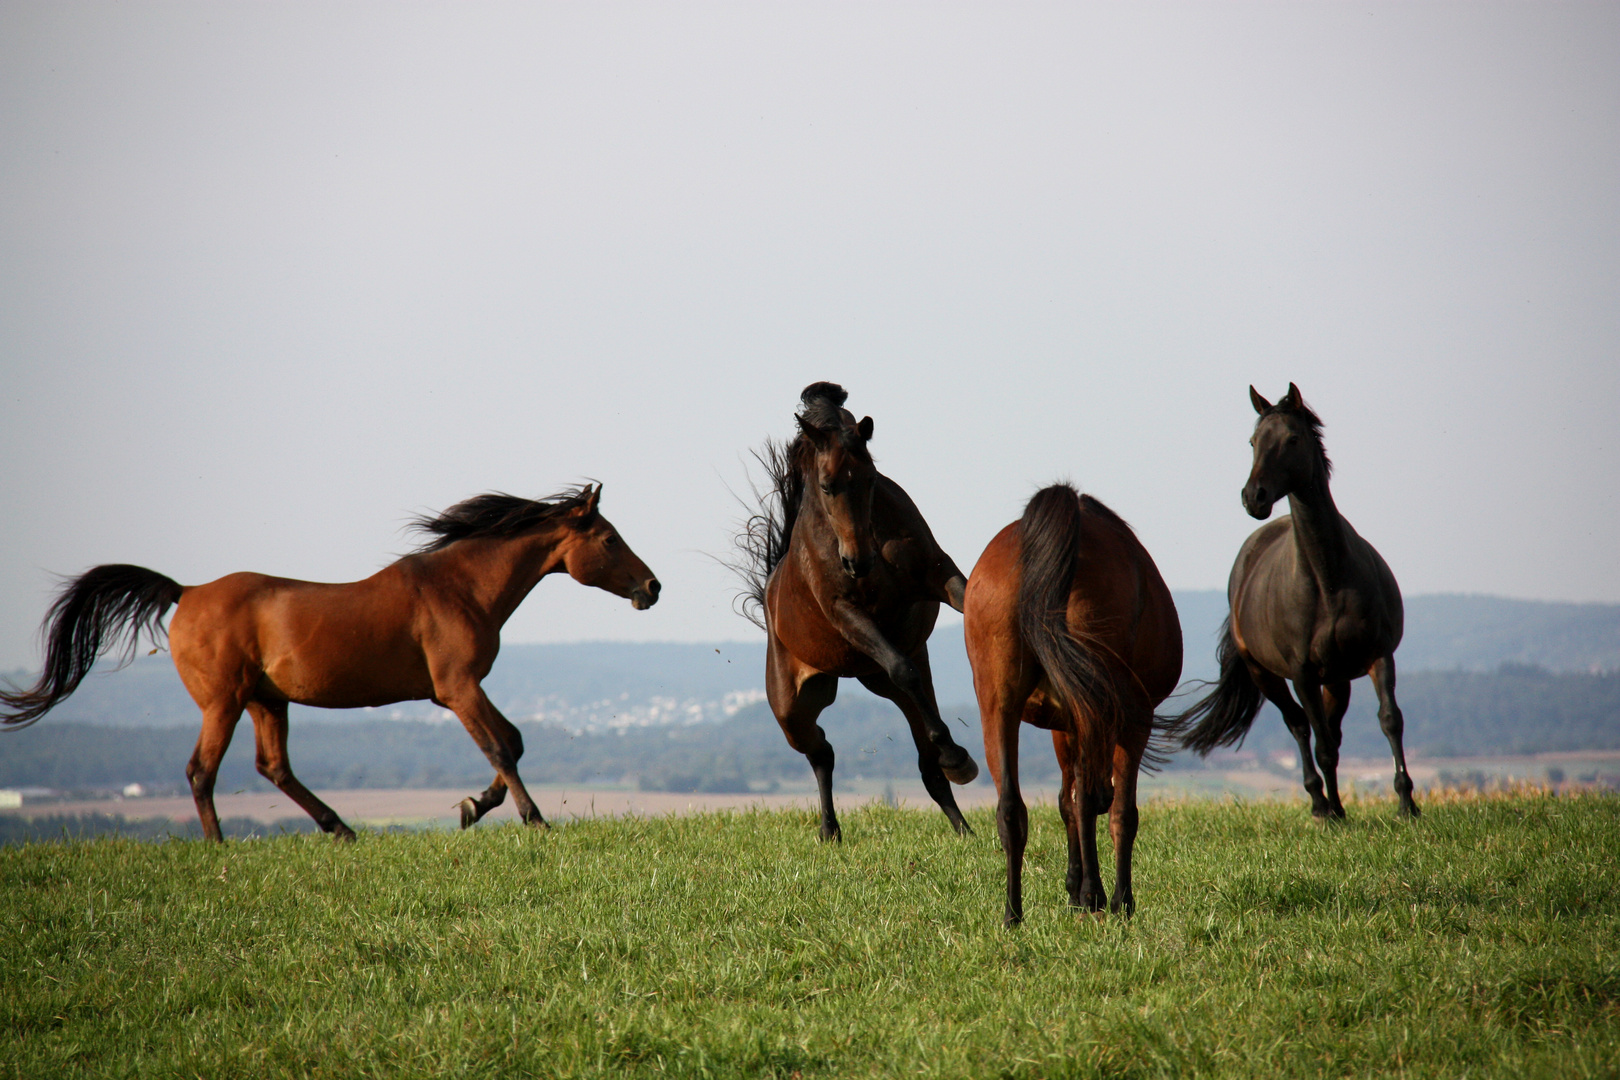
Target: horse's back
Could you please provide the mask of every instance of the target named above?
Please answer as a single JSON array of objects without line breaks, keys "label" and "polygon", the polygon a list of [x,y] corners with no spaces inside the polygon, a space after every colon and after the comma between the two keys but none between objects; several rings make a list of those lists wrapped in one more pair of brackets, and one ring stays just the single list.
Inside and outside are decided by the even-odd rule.
[{"label": "horse's back", "polygon": [[168,633],[175,664],[194,697],[225,693],[229,683],[234,695],[278,698],[323,707],[356,707],[431,696],[432,684],[419,646],[409,598],[383,580],[386,571],[363,581],[337,584],[305,581],[250,572],[234,573],[204,585],[187,588],[178,605]]}]

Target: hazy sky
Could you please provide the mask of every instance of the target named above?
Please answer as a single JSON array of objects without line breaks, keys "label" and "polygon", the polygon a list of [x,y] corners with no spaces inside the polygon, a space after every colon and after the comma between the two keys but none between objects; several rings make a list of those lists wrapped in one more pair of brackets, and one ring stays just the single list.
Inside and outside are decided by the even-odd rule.
[{"label": "hazy sky", "polygon": [[129,561],[195,584],[241,568],[329,581],[364,577],[407,548],[406,517],[491,488],[538,496],[589,476],[606,482],[603,509],[665,583],[651,612],[557,579],[543,584],[509,625],[507,640],[751,638],[713,556],[726,553],[750,446],[789,433],[799,389],[818,378],[844,382],[855,414],[875,417],[878,466],[905,485],[964,570],[1040,484],[1069,477],[1133,522],[1173,588],[1219,588],[1252,521],[1242,512],[1252,382],[1273,399],[1294,379],[1325,420],[1339,507],[1384,554],[1407,593],[1466,591],[1534,598],[1620,601],[1620,5],[542,4],[88,4],[4,2],[0,19],[0,669],[36,665],[34,634],[58,574]]}]

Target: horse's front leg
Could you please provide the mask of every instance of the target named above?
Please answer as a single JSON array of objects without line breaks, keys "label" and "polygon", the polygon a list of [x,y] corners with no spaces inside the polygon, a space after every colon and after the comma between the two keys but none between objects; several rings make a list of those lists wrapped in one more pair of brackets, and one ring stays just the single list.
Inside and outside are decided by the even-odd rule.
[{"label": "horse's front leg", "polygon": [[1394,787],[1400,802],[1400,813],[1415,818],[1420,814],[1412,795],[1415,786],[1408,773],[1403,744],[1404,719],[1395,697],[1396,672],[1393,656],[1386,656],[1374,662],[1369,671],[1379,702],[1379,716],[1381,727],[1390,745],[1395,763]]},{"label": "horse's front leg", "polygon": [[961,785],[971,783],[978,775],[978,766],[966,750],[956,743],[934,704],[930,684],[926,695],[923,691],[927,676],[926,670],[898,651],[883,635],[867,612],[844,600],[837,600],[828,614],[833,625],[850,644],[880,665],[890,682],[916,705],[930,741],[938,751],[939,764],[943,773],[951,782]]},{"label": "horse's front leg", "polygon": [[1285,681],[1267,670],[1251,665],[1250,672],[1265,696],[1280,712],[1289,731],[1296,741],[1303,778],[1303,785],[1312,803],[1312,815],[1318,817],[1328,817],[1332,811],[1324,793],[1324,781],[1315,766],[1312,742],[1312,728],[1308,716],[1294,699]]},{"label": "horse's front leg", "polygon": [[[1311,731],[1315,738],[1315,759],[1322,776],[1324,811],[1313,806],[1313,815],[1329,819],[1342,819],[1346,816],[1337,787],[1337,769],[1341,731],[1330,725],[1329,702],[1331,695],[1319,680],[1310,674],[1302,672],[1296,674],[1293,680],[1296,696],[1308,719]],[[1342,711],[1340,703],[1334,700],[1333,707]],[[1345,696],[1347,706],[1348,692]]]},{"label": "horse's front leg", "polygon": [[[434,700],[454,712],[497,773],[497,780],[474,804],[474,808],[489,799],[485,812],[501,801],[505,791],[509,790],[521,820],[530,826],[549,827],[518,774],[516,764],[523,752],[522,735],[496,708],[475,680],[450,681],[448,686],[436,686]],[[462,804],[462,827],[469,825],[466,802]]]}]

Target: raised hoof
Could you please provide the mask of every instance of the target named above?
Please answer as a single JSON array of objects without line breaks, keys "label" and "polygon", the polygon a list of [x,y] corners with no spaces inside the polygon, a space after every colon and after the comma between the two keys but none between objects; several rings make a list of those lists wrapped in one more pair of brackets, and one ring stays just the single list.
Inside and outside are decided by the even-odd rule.
[{"label": "raised hoof", "polygon": [[480,817],[475,800],[470,797],[462,800],[458,805],[460,812],[460,828],[464,830],[477,823]]},{"label": "raised hoof", "polygon": [[[979,776],[979,767],[970,755],[958,746],[957,751],[961,755],[960,760],[955,760],[946,754],[941,754],[940,765],[941,771],[950,782],[959,785],[965,785],[973,782]],[[947,760],[951,760],[952,764],[947,764]]]}]

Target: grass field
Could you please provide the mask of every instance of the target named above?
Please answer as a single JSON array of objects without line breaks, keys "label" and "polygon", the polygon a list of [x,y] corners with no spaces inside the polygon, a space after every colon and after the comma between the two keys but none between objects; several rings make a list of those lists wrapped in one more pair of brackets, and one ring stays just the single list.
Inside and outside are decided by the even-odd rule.
[{"label": "grass field", "polygon": [[1082,916],[1065,907],[1062,827],[1050,806],[1034,813],[1023,928],[1001,929],[1003,869],[989,810],[970,813],[978,837],[959,841],[937,813],[873,806],[845,815],[842,846],[817,843],[813,815],[798,810],[574,822],[544,834],[510,824],[463,833],[364,834],[350,847],[309,835],[230,843],[101,841],[0,848],[0,1076],[976,1076],[1038,1077],[1271,1076],[1617,1076],[1620,1061],[1620,799],[1525,796],[1427,801],[1421,822],[1398,822],[1388,801],[1357,801],[1341,826],[1313,824],[1297,803],[1149,803],[1137,854],[1136,918]]}]

